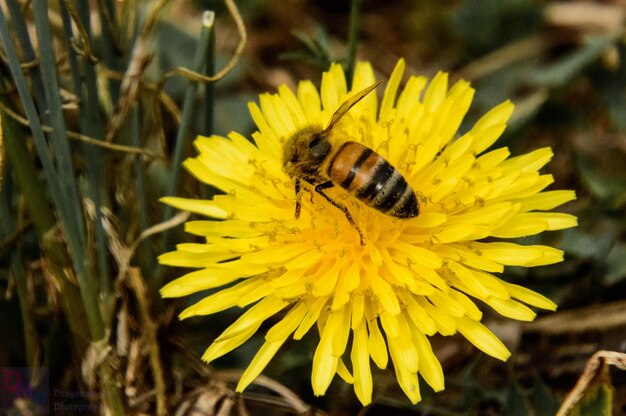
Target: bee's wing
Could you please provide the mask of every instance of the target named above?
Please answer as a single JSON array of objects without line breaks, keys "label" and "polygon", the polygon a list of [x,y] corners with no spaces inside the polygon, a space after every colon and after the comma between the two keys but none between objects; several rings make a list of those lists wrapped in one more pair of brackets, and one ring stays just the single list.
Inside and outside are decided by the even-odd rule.
[{"label": "bee's wing", "polygon": [[340,107],[336,111],[333,115],[329,124],[324,131],[326,133],[331,130],[338,121],[356,104],[383,82],[380,81],[358,92],[342,103]]}]

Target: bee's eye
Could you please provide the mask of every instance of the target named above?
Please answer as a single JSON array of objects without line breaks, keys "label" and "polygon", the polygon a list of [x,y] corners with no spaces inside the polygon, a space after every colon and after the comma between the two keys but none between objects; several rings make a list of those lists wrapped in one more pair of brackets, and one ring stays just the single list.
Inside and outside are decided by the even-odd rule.
[{"label": "bee's eye", "polygon": [[322,158],[326,156],[330,150],[331,145],[327,140],[321,137],[314,137],[309,143],[309,149],[311,157],[318,159]]}]

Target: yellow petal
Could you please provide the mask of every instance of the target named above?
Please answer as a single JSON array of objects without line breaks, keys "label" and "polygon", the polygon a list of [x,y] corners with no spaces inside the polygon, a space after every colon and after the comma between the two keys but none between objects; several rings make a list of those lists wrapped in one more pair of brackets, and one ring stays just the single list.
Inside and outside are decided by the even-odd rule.
[{"label": "yellow petal", "polygon": [[482,317],[482,313],[471,299],[462,293],[456,290],[451,290],[448,295],[457,302],[462,305],[466,315],[470,318],[479,321]]},{"label": "yellow petal", "polygon": [[457,327],[454,319],[453,319],[442,311],[434,306],[426,300],[420,297],[417,297],[416,300],[420,307],[426,311],[426,312],[432,319],[435,322],[438,332],[445,336],[452,335],[456,332]]},{"label": "yellow petal", "polygon": [[536,315],[531,309],[524,305],[511,299],[490,298],[486,301],[492,308],[502,315],[514,319],[524,321],[533,321]]},{"label": "yellow petal", "polygon": [[289,311],[282,319],[271,328],[270,328],[266,334],[265,339],[268,343],[275,343],[279,342],[282,344],[297,328],[304,318],[308,310],[307,306],[304,302],[300,301],[293,307]]},{"label": "yellow petal", "polygon": [[354,378],[353,376],[348,369],[343,360],[341,357],[339,357],[336,372],[345,382],[349,384],[353,384],[354,382]]},{"label": "yellow petal", "polygon": [[248,328],[252,326],[257,326],[268,318],[274,315],[286,307],[288,303],[281,299],[269,296],[263,299],[249,309],[243,314],[232,324],[216,339],[216,343],[234,336],[241,332],[247,331]]},{"label": "yellow petal", "polygon": [[479,322],[478,322],[466,317],[459,318],[456,318],[456,322],[459,332],[473,344],[485,353],[503,361],[507,360],[511,354],[504,344],[486,327]]},{"label": "yellow petal", "polygon": [[403,313],[397,316],[400,329],[398,336],[392,339],[388,338],[388,342],[390,353],[394,361],[394,365],[399,365],[411,372],[416,373],[419,369],[419,355],[416,347],[412,340],[411,328],[403,317]]},{"label": "yellow petal", "polygon": [[361,294],[355,294],[352,298],[352,307],[351,324],[351,328],[354,330],[362,324],[364,316],[364,307],[365,309],[364,300],[364,296]]},{"label": "yellow petal", "polygon": [[451,316],[455,316],[459,317],[465,315],[465,309],[460,303],[456,301],[449,295],[439,291],[436,291],[427,297],[435,306],[447,314]]},{"label": "yellow petal", "polygon": [[541,148],[525,154],[508,159],[501,164],[501,167],[506,169],[527,172],[537,171],[550,161],[553,156],[552,148],[546,147],[545,148]]},{"label": "yellow petal", "polygon": [[433,352],[430,344],[427,338],[419,331],[413,331],[412,333],[414,342],[418,350],[420,363],[420,373],[424,379],[431,387],[435,391],[442,391],[445,387],[443,371],[439,361]]},{"label": "yellow petal", "polygon": [[439,72],[432,80],[429,85],[424,94],[423,102],[430,112],[435,112],[443,102],[447,94],[448,78],[448,74],[443,72]]},{"label": "yellow petal", "polygon": [[283,344],[284,340],[277,342],[265,342],[257,352],[251,362],[242,375],[235,390],[240,393],[251,383],[256,379]]},{"label": "yellow petal", "polygon": [[544,309],[553,311],[557,309],[557,305],[549,299],[542,295],[524,287],[506,282],[502,281],[501,282],[507,289],[509,291],[512,298],[519,300],[527,304]]},{"label": "yellow petal", "polygon": [[574,191],[564,190],[560,190],[556,191],[551,191],[543,192],[518,200],[522,205],[522,212],[534,210],[549,210],[575,199],[576,195]]},{"label": "yellow petal", "polygon": [[545,221],[548,226],[547,230],[559,230],[573,227],[578,226],[577,217],[573,215],[563,213],[541,212],[534,212],[525,214],[524,220],[528,219],[533,220],[538,220]]},{"label": "yellow petal", "polygon": [[461,281],[476,297],[483,299],[489,295],[489,291],[483,284],[474,270],[469,269],[466,267],[454,261],[449,261],[448,266],[453,273],[455,277]]},{"label": "yellow petal", "polygon": [[[318,90],[315,87],[312,82],[307,80],[299,83],[297,92],[298,100],[304,112],[307,119],[307,124],[313,124],[313,122],[318,120],[321,112],[321,101]],[[320,130],[323,127],[319,126]]]},{"label": "yellow petal", "polygon": [[423,333],[430,335],[434,335],[437,331],[437,327],[434,320],[427,313],[418,303],[415,299],[414,295],[406,292],[401,292],[400,295],[410,318],[415,326]]},{"label": "yellow petal", "polygon": [[262,232],[251,227],[249,222],[232,220],[228,221],[206,221],[190,221],[185,224],[185,231],[192,234],[202,236],[210,236],[214,235],[223,237],[225,236],[233,238],[243,238],[259,236]]},{"label": "yellow petal", "polygon": [[332,354],[333,343],[332,340],[334,334],[331,330],[331,326],[325,326],[313,358],[311,380],[313,391],[316,396],[320,396],[325,393],[332,380],[332,379],[336,372],[338,363],[338,357]]},{"label": "yellow petal", "polygon": [[548,225],[547,222],[540,219],[527,218],[527,219],[520,218],[520,215],[514,217],[510,220],[496,228],[491,233],[492,237],[505,238],[516,238],[534,235],[542,232],[548,229]]},{"label": "yellow petal", "polygon": [[526,266],[544,264],[551,264],[562,260],[562,252],[547,246],[535,245],[524,246],[512,243],[504,242],[482,243],[477,243],[473,244],[485,258],[490,259],[504,265]]},{"label": "yellow petal", "polygon": [[411,402],[415,404],[421,400],[421,396],[417,374],[416,372],[412,372],[401,365],[401,361],[399,357],[393,355],[395,350],[390,348],[390,352],[393,360],[396,377],[400,386]]},{"label": "yellow petal", "polygon": [[255,290],[260,287],[267,285],[267,282],[261,277],[257,276],[245,280],[233,286],[206,297],[182,311],[179,315],[180,320],[193,316],[200,315],[209,315],[227,309],[236,305],[244,294],[248,293]]},{"label": "yellow petal", "polygon": [[386,344],[378,325],[378,320],[376,319],[366,321],[369,330],[368,349],[372,359],[379,369],[385,369],[388,363],[388,357]]},{"label": "yellow petal", "polygon": [[513,104],[509,101],[506,101],[490,110],[477,121],[471,131],[476,137],[473,148],[475,153],[480,153],[489,147],[501,134],[504,129],[505,125],[512,113],[514,108]]},{"label": "yellow petal", "polygon": [[394,106],[399,85],[401,83],[405,68],[405,63],[404,59],[399,59],[387,83],[383,99],[381,103],[379,114],[380,120],[388,120],[387,114]]},{"label": "yellow petal", "polygon": [[483,270],[490,272],[501,273],[505,268],[500,264],[485,258],[477,253],[471,250],[467,249],[467,247],[459,244],[460,245],[452,245],[455,252],[459,254],[461,258],[459,262],[474,269],[478,269]]},{"label": "yellow petal", "polygon": [[380,316],[380,320],[384,331],[387,336],[387,339],[392,339],[397,338],[400,334],[400,329],[397,317],[399,315],[393,315],[386,311],[383,311]]},{"label": "yellow petal", "polygon": [[352,365],[354,373],[354,387],[355,393],[363,406],[368,405],[371,401],[373,387],[373,383],[370,365],[370,358],[368,344],[368,338],[365,323],[362,321],[354,330],[354,336],[352,345],[351,356]]},{"label": "yellow petal", "polygon": [[296,330],[293,337],[296,341],[297,340],[301,339],[308,331],[311,327],[318,319],[323,308],[326,304],[328,300],[327,298],[316,298],[312,303],[308,305],[309,308],[304,318]]},{"label": "yellow petal", "polygon": [[441,258],[431,251],[418,246],[405,243],[397,240],[392,247],[394,250],[401,251],[403,256],[415,263],[417,263],[423,267],[433,269],[441,267],[442,263]]},{"label": "yellow petal", "polygon": [[394,291],[392,287],[382,278],[371,276],[370,283],[372,291],[377,298],[380,304],[384,311],[392,315],[396,315],[400,313],[400,306]]},{"label": "yellow petal", "polygon": [[[351,92],[355,93],[362,90],[367,87],[373,85],[376,81],[373,69],[370,63],[366,61],[360,61],[356,63]],[[375,91],[373,91],[365,97],[353,107],[355,113],[367,114],[368,116],[373,118],[377,115],[378,101],[377,95]]]},{"label": "yellow petal", "polygon": [[217,206],[213,201],[181,198],[177,197],[162,197],[160,201],[181,210],[188,211],[214,218],[223,219],[227,218],[228,212]]},{"label": "yellow petal", "polygon": [[251,326],[231,337],[219,341],[215,341],[210,345],[202,356],[202,360],[208,363],[228,353],[241,345],[246,341],[257,331],[261,324],[261,321],[256,325]]},{"label": "yellow petal", "polygon": [[[399,117],[404,117],[406,114],[416,118],[417,108],[422,107],[423,105],[420,100],[420,96],[427,83],[427,79],[424,77],[411,76],[407,82],[404,88],[400,93],[396,106]],[[414,120],[417,122],[420,120]]]},{"label": "yellow petal", "polygon": [[351,311],[349,307],[345,307],[340,310],[331,312],[325,327],[325,331],[331,331],[335,334],[332,335],[332,354],[338,357],[342,356],[345,350],[348,340],[350,332],[350,326],[349,326]]}]

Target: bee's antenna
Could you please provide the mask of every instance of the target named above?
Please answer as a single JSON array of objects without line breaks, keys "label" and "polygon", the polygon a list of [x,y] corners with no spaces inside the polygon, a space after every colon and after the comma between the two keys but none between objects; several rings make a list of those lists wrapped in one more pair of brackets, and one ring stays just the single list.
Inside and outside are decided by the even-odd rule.
[{"label": "bee's antenna", "polygon": [[382,81],[380,81],[358,92],[342,103],[340,107],[336,111],[333,115],[329,124],[323,132],[326,133],[333,128],[336,123],[356,104],[382,83]]}]

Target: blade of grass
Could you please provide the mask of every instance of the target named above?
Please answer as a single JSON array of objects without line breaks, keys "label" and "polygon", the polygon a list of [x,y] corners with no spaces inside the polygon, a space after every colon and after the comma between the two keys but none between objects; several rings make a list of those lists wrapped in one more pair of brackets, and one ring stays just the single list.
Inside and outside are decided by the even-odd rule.
[{"label": "blade of grass", "polygon": [[[40,65],[44,82],[47,106],[46,110],[49,114],[52,128],[51,139],[54,146],[62,195],[67,201],[61,208],[60,217],[67,219],[64,222],[71,254],[77,256],[75,266],[79,275],[88,280],[90,275],[85,250],[87,242],[85,225],[81,201],[77,187],[77,180],[73,167],[62,107],[56,70],[57,66],[48,16],[48,8],[45,0],[34,0],[32,4],[37,37],[40,53]],[[94,329],[99,326],[99,332],[103,330],[101,322],[94,315],[93,319]],[[27,93],[19,95],[24,100],[26,95],[31,96]],[[91,285],[91,282],[85,281],[84,283]]]},{"label": "blade of grass", "polygon": [[[116,37],[118,30],[115,17],[115,14],[109,4],[105,4],[102,0],[97,0],[97,5],[98,15],[101,26],[101,32],[100,37],[103,59],[106,67],[118,71],[122,70],[121,60],[119,56],[120,50]],[[84,1],[77,1],[77,7],[82,20],[88,29],[90,16],[89,6],[90,2]],[[108,87],[107,92],[110,94],[112,102],[117,102],[119,98],[120,88],[120,82],[113,79],[107,81]]]},{"label": "blade of grass", "polygon": [[[97,260],[99,281],[101,293],[101,297],[108,308],[112,304],[111,287],[106,234],[103,225],[101,208],[104,206],[105,192],[107,185],[103,174],[106,170],[102,149],[82,142],[82,148],[85,158],[90,161],[86,165],[89,195],[95,206],[94,228],[95,232],[95,245],[94,249]],[[73,76],[75,87],[74,93],[79,97],[79,107],[80,113],[79,122],[81,133],[94,138],[102,140],[104,136],[104,127],[100,112],[97,80],[94,66],[87,57],[82,57],[82,65],[79,69],[78,59],[74,50],[68,43],[67,47],[71,72]],[[67,41],[73,38],[71,18],[66,7],[64,0],[58,0],[63,20]],[[91,28],[89,22],[82,22],[88,37],[85,41],[91,41]],[[79,75],[81,67],[83,71],[84,83]]]},{"label": "blade of grass", "polygon": [[53,152],[50,151],[43,130],[35,105],[30,95],[28,84],[24,75],[13,44],[12,43],[4,11],[0,7],[0,40],[2,41],[10,70],[13,76],[13,80],[16,88],[21,98],[25,113],[29,121],[35,147],[39,156],[43,170],[51,191],[50,193],[57,207],[64,207],[64,199],[57,172],[52,159]]},{"label": "blade of grass", "polygon": [[[25,19],[21,9],[21,5],[15,0],[7,0],[7,7],[10,13],[12,26],[22,50],[23,57],[27,62],[36,60],[36,55],[30,39]],[[35,96],[35,100],[37,105],[40,110],[46,108],[43,83],[39,66],[35,65],[29,72],[33,85],[33,92]]]},{"label": "blade of grass", "polygon": [[[85,225],[81,220],[83,216],[70,157],[69,146],[66,136],[56,73],[56,68],[45,0],[34,0],[33,7],[35,24],[41,55],[41,66],[49,112],[53,129],[52,139],[55,143],[55,149],[61,174],[57,172],[53,163],[40,120],[33,101],[10,34],[4,11],[0,7],[0,36],[11,72],[29,122],[35,145],[40,158],[49,187],[68,239],[69,250],[77,276],[80,294],[86,315],[92,340],[101,340],[106,335],[98,306],[98,298],[94,282],[89,269],[89,260],[84,254],[85,234],[80,235],[80,230],[84,231]],[[104,363],[100,368],[107,403],[112,414],[124,414],[122,402],[108,363]],[[68,314],[68,319],[78,318]]]},{"label": "blade of grass", "polygon": [[[208,136],[213,135],[214,125],[215,103],[215,83],[204,83],[204,106],[205,111],[202,124],[203,126],[202,134]],[[204,72],[204,76],[211,77],[215,75],[215,13],[212,11],[205,11],[203,17],[206,25],[209,29],[208,54]],[[203,185],[200,189],[200,197],[204,199],[208,198],[208,191],[209,187]]]},{"label": "blade of grass", "polygon": [[[185,93],[182,107],[180,124],[177,133],[174,144],[174,150],[171,162],[171,169],[169,177],[169,181],[166,188],[166,195],[175,195],[178,184],[185,147],[190,137],[191,126],[192,120],[196,106],[195,101],[197,97],[197,83],[189,80]],[[203,23],[192,67],[192,71],[201,72],[206,63],[208,54],[210,49],[209,46],[213,24],[212,19],[208,19],[203,14],[202,23]],[[173,208],[167,205],[163,212],[162,220],[165,221],[172,216]],[[167,230],[163,235],[163,244],[165,249],[169,249],[170,243],[169,238],[171,234]]]},{"label": "blade of grass", "polygon": [[[22,251],[20,246],[17,250],[11,250],[11,257],[9,269],[15,283],[23,325],[23,330],[26,360],[29,367],[33,368],[40,367],[42,354],[40,348],[39,336],[36,328],[34,312],[31,304],[27,282],[25,277],[26,273],[22,258]],[[3,239],[12,234],[17,225],[10,208],[12,200],[9,186],[13,178],[9,169],[6,169],[1,186],[0,199],[0,230]],[[4,134],[1,130],[0,134]]]},{"label": "blade of grass", "polygon": [[50,271],[61,285],[62,303],[65,315],[72,318],[68,320],[69,329],[74,336],[70,340],[75,354],[81,357],[87,348],[89,328],[78,287],[69,281],[64,271],[71,268],[65,249],[61,241],[55,237],[55,229],[56,223],[50,202],[47,198],[47,192],[27,146],[27,141],[22,127],[14,120],[2,114],[2,123],[7,161],[11,166],[12,174],[29,216],[32,221],[43,251],[48,259]]},{"label": "blade of grass", "polygon": [[347,65],[347,78],[348,86],[351,86],[353,79],[356,62],[357,49],[358,45],[360,15],[361,9],[361,0],[351,0],[351,5],[349,19],[348,48]]},{"label": "blade of grass", "polygon": [[[137,189],[138,211],[140,228],[142,232],[148,229],[150,225],[147,216],[148,210],[147,203],[144,168],[141,155],[135,155],[134,166]],[[141,115],[139,107],[135,104],[131,110],[131,138],[133,146],[141,146]],[[140,258],[142,269],[146,272],[152,272],[156,266],[154,257],[149,245],[149,241],[142,241],[142,254]]]},{"label": "blade of grass", "polygon": [[68,59],[73,86],[73,90],[76,95],[79,96],[78,92],[82,91],[83,83],[80,74],[80,70],[78,62],[77,54],[72,45],[72,40],[74,36],[72,26],[72,22],[71,17],[66,6],[66,0],[59,0],[59,9],[62,20],[65,37],[63,40],[65,41],[65,47],[68,53]]},{"label": "blade of grass", "polygon": [[[208,47],[207,56],[204,75],[211,77],[215,74],[215,13],[212,11],[204,11],[203,20],[208,30]],[[214,119],[214,105],[215,83],[204,84],[204,92],[205,110],[203,126],[204,129],[203,134],[207,135],[211,135],[213,131]]]}]

